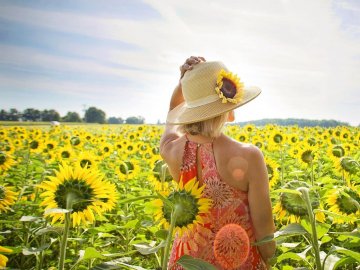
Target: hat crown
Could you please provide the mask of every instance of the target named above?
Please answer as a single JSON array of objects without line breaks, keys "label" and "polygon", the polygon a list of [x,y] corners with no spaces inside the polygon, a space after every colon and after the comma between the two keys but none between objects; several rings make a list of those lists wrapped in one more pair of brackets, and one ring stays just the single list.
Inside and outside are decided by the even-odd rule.
[{"label": "hat crown", "polygon": [[221,62],[203,62],[193,66],[193,69],[187,71],[181,81],[183,95],[184,99],[187,104],[195,101],[201,100],[209,96],[213,96],[216,92],[215,89],[219,72],[223,69],[223,70],[228,71],[225,65]]}]

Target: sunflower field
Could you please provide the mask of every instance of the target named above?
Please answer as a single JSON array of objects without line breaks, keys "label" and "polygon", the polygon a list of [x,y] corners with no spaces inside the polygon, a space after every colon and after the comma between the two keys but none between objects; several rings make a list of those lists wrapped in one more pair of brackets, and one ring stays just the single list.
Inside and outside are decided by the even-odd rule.
[{"label": "sunflower field", "polygon": [[[202,199],[202,188],[194,181],[184,185],[173,181],[159,153],[159,142],[164,126],[151,125],[81,125],[77,126],[0,126],[0,269],[166,269],[173,233],[182,233],[203,221],[197,213],[206,213],[211,204],[210,200]],[[251,143],[262,150],[268,171],[274,218],[277,229],[273,236],[251,244],[260,245],[267,241],[277,241],[276,254],[272,260],[273,269],[285,270],[296,269],[342,269],[351,270],[360,269],[360,234],[359,229],[360,207],[360,129],[355,127],[313,128],[284,127],[269,125],[262,127],[228,125],[224,131],[227,135],[243,143]],[[216,269],[206,263],[185,256],[178,261],[185,269]]]}]

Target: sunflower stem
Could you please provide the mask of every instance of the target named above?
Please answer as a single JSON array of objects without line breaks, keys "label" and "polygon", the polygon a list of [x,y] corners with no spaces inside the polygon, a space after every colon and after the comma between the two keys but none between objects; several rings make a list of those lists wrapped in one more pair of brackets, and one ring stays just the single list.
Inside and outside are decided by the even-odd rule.
[{"label": "sunflower stem", "polygon": [[[65,219],[64,232],[61,240],[60,247],[59,267],[58,268],[59,270],[63,270],[66,256],[66,250],[68,237],[71,221],[71,212],[67,212],[66,214],[65,212]],[[76,195],[72,193],[68,193],[66,196],[66,207],[67,211],[72,209],[73,202],[76,197]]]},{"label": "sunflower stem", "polygon": [[180,206],[176,205],[175,205],[174,209],[171,214],[171,222],[167,237],[166,241],[166,245],[164,251],[162,266],[162,270],[166,270],[167,268],[168,261],[169,257],[170,247],[172,240],[172,236],[178,214],[180,211]]},{"label": "sunflower stem", "polygon": [[316,222],[313,211],[312,206],[309,195],[309,189],[305,187],[302,187],[298,189],[302,194],[302,198],[303,198],[306,204],[307,209],[312,231],[312,237],[311,241],[314,251],[316,266],[316,270],[321,270],[322,266],[320,258],[320,252],[316,228]]},{"label": "sunflower stem", "polygon": [[280,147],[280,153],[281,169],[281,186],[284,185],[284,169],[283,154],[283,148],[281,144]]},{"label": "sunflower stem", "polygon": [[310,162],[311,166],[311,181],[313,187],[314,184],[314,173],[313,166],[313,162],[312,161]]}]

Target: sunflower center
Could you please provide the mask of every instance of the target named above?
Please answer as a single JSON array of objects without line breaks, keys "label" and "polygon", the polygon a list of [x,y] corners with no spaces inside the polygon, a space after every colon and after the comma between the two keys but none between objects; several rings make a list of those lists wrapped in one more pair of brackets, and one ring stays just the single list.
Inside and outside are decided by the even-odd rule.
[{"label": "sunflower center", "polygon": [[282,142],[283,138],[284,137],[280,134],[275,134],[273,138],[273,139],[275,143],[279,143]]},{"label": "sunflower center", "polygon": [[67,151],[62,151],[61,153],[61,157],[64,158],[69,158],[70,157],[70,153]]},{"label": "sunflower center", "polygon": [[354,163],[353,162],[351,158],[347,157],[342,157],[344,158],[341,158],[340,162],[341,166],[345,171],[350,173],[354,171],[355,169]]},{"label": "sunflower center", "polygon": [[67,196],[70,194],[74,195],[75,199],[74,203],[72,208],[74,212],[82,211],[88,207],[94,197],[94,190],[83,180],[75,179],[67,180],[58,186],[55,195],[55,200],[57,204],[60,208],[66,209]]},{"label": "sunflower center", "polygon": [[226,78],[223,78],[222,82],[222,86],[220,90],[226,98],[233,98],[235,96],[237,91],[236,86],[232,81]]},{"label": "sunflower center", "polygon": [[[162,160],[158,160],[155,164],[153,171],[153,174],[155,178],[159,181],[161,181],[162,177],[162,166],[166,163]],[[167,168],[165,171],[165,176],[164,178],[166,182],[170,182],[172,179],[172,177],[169,172]]]},{"label": "sunflower center", "polygon": [[313,160],[313,155],[311,150],[307,150],[305,151],[301,154],[301,158],[303,162],[307,163],[311,163]]},{"label": "sunflower center", "polygon": [[260,148],[264,145],[260,142],[256,142],[255,145],[259,148]]},{"label": "sunflower center", "polygon": [[[185,190],[175,191],[170,194],[168,198],[173,204],[178,206],[179,208],[175,226],[184,227],[188,225],[193,223],[199,211],[198,204],[198,199],[196,198]],[[164,203],[163,210],[164,216],[167,221],[170,225],[171,219],[172,208],[168,205]]]},{"label": "sunflower center", "polygon": [[85,167],[90,168],[92,164],[93,163],[89,160],[87,159],[83,159],[80,161],[80,165],[83,169]]},{"label": "sunflower center", "polygon": [[34,140],[30,142],[30,148],[33,149],[37,149],[39,146],[39,142],[35,140]]},{"label": "sunflower center", "polygon": [[[283,208],[284,208],[291,214],[298,216],[305,216],[308,214],[306,204],[303,199],[299,195],[290,193],[281,193],[280,197],[280,201]],[[300,181],[291,181],[284,185],[284,188],[295,190],[300,187],[309,187],[307,183]],[[310,190],[309,195],[311,203],[311,204],[314,210],[316,208],[321,204],[319,203],[320,199],[319,195],[314,190]]]},{"label": "sunflower center", "polygon": [[134,166],[131,162],[127,161],[126,161],[122,163],[121,163],[119,167],[120,172],[125,175],[129,174],[130,173],[134,170]]},{"label": "sunflower center", "polygon": [[267,164],[266,165],[268,173],[269,180],[271,180],[273,178],[274,172],[272,167]]},{"label": "sunflower center", "polygon": [[344,148],[342,146],[338,145],[334,146],[332,150],[332,154],[336,157],[340,158],[340,157],[344,156],[345,152]]},{"label": "sunflower center", "polygon": [[47,144],[47,149],[52,150],[54,148],[54,144],[50,143]]},{"label": "sunflower center", "polygon": [[347,190],[346,194],[348,195],[340,194],[337,198],[337,203],[341,211],[347,214],[353,214],[360,210],[359,209],[360,198],[358,194],[352,190]]},{"label": "sunflower center", "polygon": [[6,161],[6,157],[5,153],[1,152],[0,153],[0,165],[3,165]]},{"label": "sunflower center", "polygon": [[81,142],[80,138],[77,136],[75,136],[71,138],[70,141],[72,145],[76,146],[80,144]]}]

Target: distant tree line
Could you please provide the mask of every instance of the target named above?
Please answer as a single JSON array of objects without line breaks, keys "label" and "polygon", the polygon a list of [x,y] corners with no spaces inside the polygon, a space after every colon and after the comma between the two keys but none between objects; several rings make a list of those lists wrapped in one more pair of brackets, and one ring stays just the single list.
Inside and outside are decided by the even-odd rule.
[{"label": "distant tree line", "polygon": [[19,111],[14,108],[9,109],[9,111],[2,109],[0,111],[0,121],[20,121],[43,122],[53,121],[64,122],[74,122],[97,123],[106,124],[104,123],[113,124],[145,124],[145,119],[141,116],[132,116],[125,119],[118,117],[112,117],[106,118],[106,113],[100,109],[93,107],[89,107],[85,112],[83,119],[77,112],[68,112],[65,116],[61,117],[57,111],[52,109],[48,110],[40,110],[32,108],[28,108],[23,111]]},{"label": "distant tree line", "polygon": [[249,124],[253,124],[257,126],[263,126],[269,124],[274,124],[282,126],[285,126],[296,125],[300,127],[313,127],[317,126],[324,127],[348,126],[351,126],[348,124],[350,123],[333,120],[320,120],[298,119],[290,118],[284,119],[280,119],[274,118],[276,119],[264,119],[251,121],[241,122],[240,122],[236,124],[244,125]]}]

